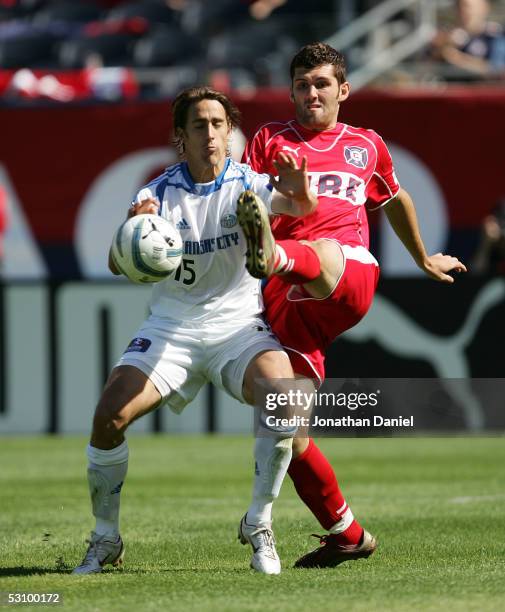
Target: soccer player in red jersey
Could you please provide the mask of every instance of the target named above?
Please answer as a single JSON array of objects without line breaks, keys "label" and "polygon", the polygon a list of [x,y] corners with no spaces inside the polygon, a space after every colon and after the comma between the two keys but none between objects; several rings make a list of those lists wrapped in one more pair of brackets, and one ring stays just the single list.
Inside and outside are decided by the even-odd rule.
[{"label": "soccer player in red jersey", "polygon": [[[238,217],[248,242],[247,267],[252,276],[268,279],[264,292],[267,319],[290,356],[294,371],[299,375],[324,381],[324,350],[340,334],[358,323],[370,308],[379,277],[379,265],[369,250],[369,233],[366,211],[384,206],[389,222],[420,268],[429,276],[441,282],[451,283],[455,279],[448,273],[467,271],[457,258],[442,254],[428,255],[420,235],[413,201],[396,179],[391,157],[383,140],[372,130],[353,127],[338,121],[339,106],[349,97],[350,86],[347,81],[343,56],[327,44],[313,43],[301,48],[291,62],[291,99],[294,104],[296,119],[286,122],[271,122],[261,127],[247,144],[243,159],[257,172],[267,172],[274,176],[280,168],[285,170],[307,167],[311,189],[318,194],[318,207],[307,216],[296,218],[282,214],[273,217],[271,224],[261,200],[251,192],[245,192],[238,202]],[[296,438],[289,472],[298,493],[328,533],[321,538],[320,547],[297,560],[297,567],[332,567],[346,560],[369,556],[376,548],[375,538],[359,525],[342,495],[332,467],[311,438]]]}]

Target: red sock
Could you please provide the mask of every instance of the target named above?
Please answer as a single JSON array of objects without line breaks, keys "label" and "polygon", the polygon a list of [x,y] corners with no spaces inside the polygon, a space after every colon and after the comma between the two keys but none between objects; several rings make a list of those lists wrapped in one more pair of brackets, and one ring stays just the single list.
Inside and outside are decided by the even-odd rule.
[{"label": "red sock", "polygon": [[313,280],[319,276],[321,268],[319,257],[311,247],[294,240],[282,240],[277,242],[276,241],[277,253],[274,266],[274,272],[281,275],[283,279],[292,284],[303,284]]},{"label": "red sock", "polygon": [[[293,481],[297,492],[300,497],[316,517],[325,530],[330,530],[335,524],[341,520],[348,507],[340,490],[334,471],[326,458],[311,438],[307,449],[298,457],[291,461],[288,472]],[[346,530],[334,536],[338,543],[343,545],[358,544],[363,534],[363,529],[354,518]]]}]

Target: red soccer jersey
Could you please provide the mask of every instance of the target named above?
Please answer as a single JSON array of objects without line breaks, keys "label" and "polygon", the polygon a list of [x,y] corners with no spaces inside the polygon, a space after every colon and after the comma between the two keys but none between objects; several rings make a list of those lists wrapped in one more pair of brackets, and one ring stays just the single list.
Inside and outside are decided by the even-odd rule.
[{"label": "red soccer jersey", "polygon": [[314,240],[318,238],[332,236],[344,244],[369,246],[368,222],[365,207],[371,210],[382,206],[397,194],[400,187],[395,175],[392,160],[384,141],[374,131],[338,123],[334,129],[320,132],[308,130],[293,120],[288,122],[273,122],[263,125],[247,144],[243,158],[255,171],[277,174],[273,163],[279,152],[291,153],[300,162],[303,156],[307,156],[311,189],[317,194],[319,203],[317,209],[309,215],[296,218],[281,214],[273,219],[272,228],[276,239],[299,239]]}]

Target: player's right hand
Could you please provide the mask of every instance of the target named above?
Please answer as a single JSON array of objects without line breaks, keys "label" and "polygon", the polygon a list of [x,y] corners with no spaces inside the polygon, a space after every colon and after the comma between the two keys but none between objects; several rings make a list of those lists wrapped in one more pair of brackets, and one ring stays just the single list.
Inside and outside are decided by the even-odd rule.
[{"label": "player's right hand", "polygon": [[142,214],[158,214],[159,204],[155,198],[150,197],[137,202],[132,204],[128,212],[127,218]]},{"label": "player's right hand", "polygon": [[287,153],[279,152],[273,164],[278,173],[277,178],[270,174],[270,179],[275,189],[287,198],[291,199],[292,203],[292,210],[289,214],[296,216],[303,216],[314,211],[318,204],[317,196],[310,188],[309,178],[307,170],[308,166],[307,156],[303,156],[299,167],[297,161],[291,154]]}]

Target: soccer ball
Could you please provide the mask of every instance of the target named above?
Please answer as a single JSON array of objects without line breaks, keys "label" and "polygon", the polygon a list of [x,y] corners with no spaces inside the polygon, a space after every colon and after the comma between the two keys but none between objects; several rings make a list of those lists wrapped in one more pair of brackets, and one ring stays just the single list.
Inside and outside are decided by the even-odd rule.
[{"label": "soccer ball", "polygon": [[119,227],[114,236],[111,247],[111,254],[113,262],[119,271],[134,283],[153,283],[158,282],[166,278],[179,267],[182,259],[182,239],[180,233],[171,222],[159,216],[151,214],[142,214],[130,218]]}]

